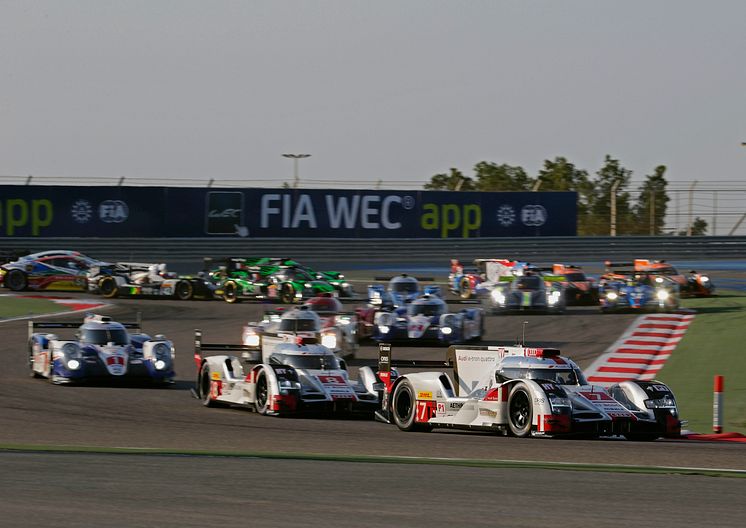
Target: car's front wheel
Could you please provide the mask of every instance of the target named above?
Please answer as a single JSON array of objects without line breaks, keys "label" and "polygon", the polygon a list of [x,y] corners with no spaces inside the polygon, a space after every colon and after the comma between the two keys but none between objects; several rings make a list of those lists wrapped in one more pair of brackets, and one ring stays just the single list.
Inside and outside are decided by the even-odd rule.
[{"label": "car's front wheel", "polygon": [[176,284],[175,291],[175,295],[177,299],[182,300],[188,300],[192,299],[193,295],[193,287],[191,283],[187,280],[181,280]]},{"label": "car's front wheel", "polygon": [[286,283],[281,285],[280,299],[282,303],[289,304],[293,303],[295,299],[295,291],[293,285],[288,283]]},{"label": "car's front wheel", "polygon": [[463,277],[459,283],[459,296],[463,299],[467,299],[471,298],[472,294],[471,285],[468,277]]},{"label": "car's front wheel", "polygon": [[112,298],[117,296],[118,292],[118,287],[115,279],[111,276],[106,276],[101,279],[99,283],[99,291],[102,296],[108,298]]},{"label": "car's front wheel", "polygon": [[204,363],[200,371],[198,382],[198,394],[200,397],[204,406],[209,407],[217,406],[217,402],[212,398],[212,381],[210,373],[210,369],[208,363]]},{"label": "car's front wheel", "polygon": [[254,406],[257,413],[263,415],[267,415],[270,407],[270,394],[268,382],[266,374],[262,369],[257,376],[255,387],[255,401]]},{"label": "car's front wheel", "polygon": [[223,286],[223,296],[224,300],[228,303],[235,303],[240,302],[239,291],[238,284],[234,281],[226,281]]},{"label": "car's front wheel", "polygon": [[510,432],[517,437],[525,437],[529,435],[531,431],[533,412],[531,398],[528,388],[524,384],[519,384],[514,387],[509,396],[508,405],[509,414],[508,419]]},{"label": "car's front wheel", "polygon": [[28,279],[26,273],[18,269],[14,269],[10,270],[5,278],[5,284],[10,290],[15,291],[21,291],[26,289],[28,285]]},{"label": "car's front wheel", "polygon": [[430,425],[416,422],[417,404],[414,388],[409,380],[403,379],[395,388],[391,398],[391,410],[394,422],[401,430],[408,431],[412,431],[421,430],[425,431],[430,430]]}]

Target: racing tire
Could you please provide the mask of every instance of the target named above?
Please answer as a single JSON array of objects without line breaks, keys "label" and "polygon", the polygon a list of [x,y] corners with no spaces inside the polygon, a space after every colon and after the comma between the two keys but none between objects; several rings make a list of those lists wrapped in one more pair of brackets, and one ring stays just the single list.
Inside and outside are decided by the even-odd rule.
[{"label": "racing tire", "polygon": [[240,298],[238,293],[239,289],[237,283],[234,281],[226,281],[223,286],[223,298],[226,302],[231,304],[240,302]]},{"label": "racing tire", "polygon": [[414,388],[409,380],[403,379],[396,387],[391,397],[391,412],[394,423],[403,431],[429,431],[431,428],[430,424],[416,423],[416,400]]},{"label": "racing tire", "polygon": [[176,285],[174,294],[177,299],[182,300],[192,300],[194,292],[192,284],[187,280],[180,280]]},{"label": "racing tire", "polygon": [[295,299],[295,291],[293,285],[288,283],[281,284],[280,295],[280,300],[282,303],[289,304],[293,303]]},{"label": "racing tire", "polygon": [[101,295],[106,298],[115,298],[118,294],[118,287],[115,279],[111,276],[106,276],[100,280],[98,288]]},{"label": "racing tire", "polygon": [[460,299],[470,299],[472,296],[470,281],[467,277],[463,277],[459,282],[459,288],[458,286],[459,294]]},{"label": "racing tire", "polygon": [[28,346],[29,352],[29,359],[30,377],[35,378],[43,378],[44,376],[34,370],[34,359],[33,342],[31,339]]},{"label": "racing tire", "polygon": [[9,271],[4,281],[6,287],[13,291],[21,291],[26,289],[28,285],[28,279],[26,273],[18,269],[14,269]]},{"label": "racing tire", "polygon": [[255,399],[254,408],[257,413],[261,415],[267,415],[269,411],[271,398],[267,376],[263,369],[257,375],[255,386]]},{"label": "racing tire", "polygon": [[209,365],[205,362],[200,370],[198,381],[198,394],[202,402],[205,407],[215,407],[220,404],[211,398],[211,379]]},{"label": "racing tire", "polygon": [[533,412],[531,396],[527,387],[523,384],[519,384],[514,387],[510,394],[508,401],[508,425],[512,435],[518,437],[526,437],[530,435],[531,431]]}]

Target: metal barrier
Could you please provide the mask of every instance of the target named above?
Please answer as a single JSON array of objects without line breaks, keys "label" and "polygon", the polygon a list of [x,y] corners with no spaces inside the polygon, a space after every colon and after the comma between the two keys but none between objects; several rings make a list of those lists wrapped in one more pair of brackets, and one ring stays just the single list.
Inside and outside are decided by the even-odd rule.
[{"label": "metal barrier", "polygon": [[445,266],[449,258],[458,258],[465,262],[481,257],[500,257],[539,261],[601,261],[608,259],[650,258],[676,260],[719,259],[746,259],[746,237],[692,237],[662,236],[658,237],[541,237],[462,239],[299,239],[199,238],[4,238],[0,244],[0,249],[7,251],[26,250],[33,252],[54,249],[68,249],[77,250],[103,260],[156,261],[178,264],[197,264],[205,257],[246,256],[272,256],[289,257],[313,264],[322,263],[354,264],[357,268],[369,264],[406,263],[419,263]]}]

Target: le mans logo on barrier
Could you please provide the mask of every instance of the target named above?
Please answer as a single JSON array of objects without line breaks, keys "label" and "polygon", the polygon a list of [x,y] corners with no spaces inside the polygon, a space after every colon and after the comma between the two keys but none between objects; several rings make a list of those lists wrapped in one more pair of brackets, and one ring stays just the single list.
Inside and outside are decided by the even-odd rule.
[{"label": "le mans logo on barrier", "polygon": [[244,198],[242,192],[224,192],[215,191],[207,193],[205,231],[207,234],[222,235],[236,235],[243,224],[243,218]]}]

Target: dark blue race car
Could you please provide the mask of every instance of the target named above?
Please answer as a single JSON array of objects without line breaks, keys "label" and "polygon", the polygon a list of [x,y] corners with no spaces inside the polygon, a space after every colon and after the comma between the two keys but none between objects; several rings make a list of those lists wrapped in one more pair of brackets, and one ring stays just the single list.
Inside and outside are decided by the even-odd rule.
[{"label": "dark blue race car", "polygon": [[[117,323],[107,316],[88,314],[82,324],[54,322],[29,322],[29,363],[32,376],[46,378],[56,384],[97,380],[108,382],[127,380],[137,380],[170,383],[174,376],[174,348],[172,342],[159,334],[153,338],[140,332],[140,323]],[[78,329],[73,338],[61,338],[56,334],[35,332],[37,328],[54,329]]]},{"label": "dark blue race car", "polygon": [[679,309],[679,289],[676,283],[664,277],[646,274],[622,275],[617,274],[602,279],[599,288],[600,310],[605,313],[615,311],[673,311]]}]

